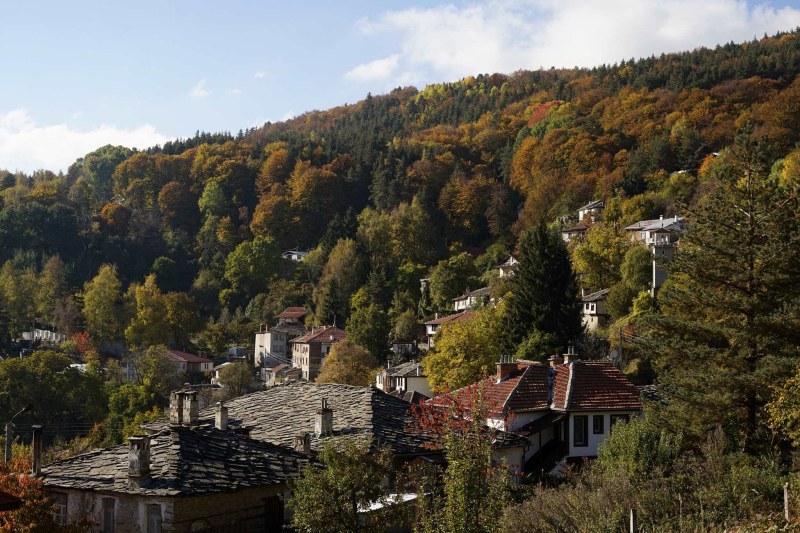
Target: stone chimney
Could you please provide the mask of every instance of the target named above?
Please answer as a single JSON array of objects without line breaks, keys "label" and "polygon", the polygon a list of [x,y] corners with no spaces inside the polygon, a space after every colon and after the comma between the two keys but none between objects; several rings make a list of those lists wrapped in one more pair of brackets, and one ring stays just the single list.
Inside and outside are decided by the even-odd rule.
[{"label": "stone chimney", "polygon": [[497,383],[501,382],[508,378],[511,373],[516,369],[516,363],[512,361],[512,356],[508,355],[502,355],[499,362],[496,365],[497,370],[496,375],[496,379]]},{"label": "stone chimney", "polygon": [[581,288],[581,296],[584,297],[589,295],[590,293],[591,295],[591,289],[587,288],[583,287],[585,288]]},{"label": "stone chimney", "polygon": [[577,355],[574,350],[574,346],[568,346],[567,352],[563,356],[563,364],[569,365],[577,359]]},{"label": "stone chimney", "polygon": [[556,354],[549,357],[548,360],[550,364],[551,367],[556,367],[559,365],[563,364],[564,361],[562,356]]},{"label": "stone chimney", "polygon": [[183,419],[182,421],[183,425],[193,426],[197,424],[198,422],[199,409],[196,391],[183,391]]},{"label": "stone chimney", "polygon": [[42,447],[43,435],[43,427],[40,425],[33,425],[32,428],[33,435],[32,446],[32,476],[41,476]]},{"label": "stone chimney", "polygon": [[305,432],[304,434],[296,435],[294,441],[294,448],[296,452],[307,454],[311,454],[311,447],[310,434]]},{"label": "stone chimney", "polygon": [[228,430],[228,409],[222,402],[218,402],[215,407],[215,425],[216,429],[223,430]]},{"label": "stone chimney", "polygon": [[170,395],[169,414],[169,420],[171,425],[182,425],[183,419],[183,390],[172,391]]},{"label": "stone chimney", "polygon": [[150,471],[150,440],[149,436],[135,436],[129,438],[129,456],[128,475],[130,479],[137,482],[147,477]]},{"label": "stone chimney", "polygon": [[315,422],[315,435],[318,437],[332,434],[333,418],[333,410],[329,408],[327,400],[323,398],[321,403],[321,407],[316,411]]}]

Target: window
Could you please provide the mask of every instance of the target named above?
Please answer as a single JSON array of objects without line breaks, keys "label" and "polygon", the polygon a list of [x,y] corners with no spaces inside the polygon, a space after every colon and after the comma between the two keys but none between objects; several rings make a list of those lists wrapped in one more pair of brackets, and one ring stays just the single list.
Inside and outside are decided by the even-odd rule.
[{"label": "window", "polygon": [[573,416],[573,424],[574,446],[579,447],[584,447],[588,445],[588,416],[582,415],[582,416]]},{"label": "window", "polygon": [[604,415],[593,415],[593,434],[604,434]]},{"label": "window", "polygon": [[162,529],[162,523],[161,506],[158,504],[147,504],[147,533],[161,533]]},{"label": "window", "polygon": [[621,422],[628,422],[629,420],[629,415],[625,414],[618,414],[616,415],[611,415],[610,418],[610,427],[612,430],[616,423]]},{"label": "window", "polygon": [[64,525],[67,523],[67,493],[52,493],[51,498],[53,502],[53,519],[57,524]]},{"label": "window", "polygon": [[102,532],[105,533],[115,533],[115,498],[102,498],[103,527]]}]

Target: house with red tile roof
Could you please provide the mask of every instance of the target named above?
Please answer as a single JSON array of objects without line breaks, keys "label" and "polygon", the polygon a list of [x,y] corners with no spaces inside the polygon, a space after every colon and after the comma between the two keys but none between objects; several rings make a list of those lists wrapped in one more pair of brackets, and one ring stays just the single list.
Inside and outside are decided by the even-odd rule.
[{"label": "house with red tile roof", "polygon": [[278,324],[290,323],[295,324],[297,323],[302,324],[303,320],[310,312],[304,307],[289,307],[277,316],[276,317]]},{"label": "house with red tile roof", "polygon": [[170,360],[173,361],[180,370],[187,373],[212,372],[213,370],[213,361],[203,357],[189,353],[170,349],[167,355]]},{"label": "house with red tile roof", "polygon": [[480,387],[489,411],[487,423],[490,427],[525,438],[527,442],[517,458],[507,457],[508,464],[521,464],[524,471],[536,471],[561,459],[596,457],[598,448],[616,423],[640,415],[642,407],[639,390],[611,362],[604,360],[580,361],[571,348],[563,357],[552,357],[549,364],[524,360],[504,360],[497,364],[496,374],[451,394],[458,395],[467,390]]},{"label": "house with red tile roof", "polygon": [[345,331],[335,326],[323,326],[312,329],[309,333],[291,340],[292,348],[292,366],[302,370],[302,378],[312,382],[318,374],[324,359],[334,344],[346,338]]}]

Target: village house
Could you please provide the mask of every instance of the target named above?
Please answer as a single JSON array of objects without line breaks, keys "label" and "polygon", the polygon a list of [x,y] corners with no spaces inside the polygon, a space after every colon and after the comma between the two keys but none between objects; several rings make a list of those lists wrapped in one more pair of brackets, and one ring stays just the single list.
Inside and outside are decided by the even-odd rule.
[{"label": "village house", "polygon": [[204,531],[230,531],[245,532],[282,531],[287,518],[283,503],[290,480],[295,479],[312,460],[308,455],[288,447],[250,438],[228,426],[228,408],[218,404],[209,419],[199,421],[195,392],[179,391],[172,394],[169,421],[164,421],[163,427],[145,436],[131,437],[128,444],[93,451],[49,464],[41,472],[45,492],[54,502],[57,522],[67,524],[85,518],[95,523],[91,531],[106,533],[184,533]]},{"label": "village house", "polygon": [[417,403],[422,398],[426,399],[432,397],[432,392],[425,376],[421,363],[415,361],[411,361],[395,366],[384,369],[378,372],[376,376],[376,387],[381,390],[387,393],[393,394],[412,403]]},{"label": "village house", "polygon": [[499,272],[499,277],[502,278],[513,276],[516,271],[519,261],[511,254],[505,262],[498,266]]},{"label": "village house", "polygon": [[469,291],[465,294],[453,299],[455,311],[462,311],[470,309],[475,309],[484,306],[490,302],[490,291],[489,287],[484,287],[473,291]]},{"label": "village house", "polygon": [[303,260],[309,253],[309,251],[297,249],[285,250],[282,254],[281,253],[282,258],[296,262]]},{"label": "village house", "polygon": [[574,240],[583,240],[590,226],[588,224],[581,223],[568,227],[561,230],[562,239],[566,244]]},{"label": "village house", "polygon": [[288,364],[281,363],[274,366],[266,367],[262,369],[262,379],[264,382],[265,387],[271,387],[283,383],[300,379],[302,376],[302,370],[299,368],[295,368]]},{"label": "village house", "polygon": [[600,219],[601,216],[604,209],[604,200],[594,200],[583,206],[578,209],[578,221],[584,221],[587,217],[591,223],[595,222]]},{"label": "village house", "polygon": [[174,363],[179,370],[185,373],[211,373],[213,370],[213,361],[204,357],[176,350],[170,349],[167,353],[167,357]]},{"label": "village house", "polygon": [[469,320],[474,314],[474,312],[470,310],[466,310],[450,315],[445,316],[440,318],[437,313],[435,319],[425,322],[427,340],[429,349],[434,347],[434,337],[442,324],[455,321]]},{"label": "village house", "polygon": [[315,379],[319,372],[323,361],[334,344],[346,338],[345,331],[334,326],[324,326],[314,329],[305,335],[295,338],[290,341],[292,345],[292,366],[301,369],[303,379],[311,381]]},{"label": "village house", "polygon": [[283,312],[276,316],[277,324],[303,324],[305,318],[310,312],[304,307],[289,307],[283,311]]},{"label": "village house", "polygon": [[662,216],[658,219],[639,221],[626,227],[625,231],[629,233],[633,242],[642,244],[650,248],[653,254],[651,287],[650,292],[654,295],[667,279],[668,274],[662,263],[673,260],[681,233],[686,229],[685,219],[677,216],[667,218]]},{"label": "village house", "polygon": [[254,364],[257,368],[269,366],[272,361],[283,362],[289,362],[291,359],[291,341],[308,333],[302,323],[284,322],[275,326],[266,328],[262,331],[257,332],[255,337]]},{"label": "village house", "polygon": [[584,290],[585,293],[582,297],[582,321],[585,328],[589,331],[593,331],[607,326],[609,318],[609,314],[606,310],[605,303],[611,289],[603,289],[592,293]]},{"label": "village house", "polygon": [[[526,439],[524,447],[509,447],[505,458],[509,464],[518,464],[522,472],[534,472],[551,468],[559,462],[596,457],[598,448],[616,423],[640,415],[642,407],[639,390],[615,367],[607,360],[580,361],[571,349],[562,357],[552,357],[549,365],[531,361],[506,359],[497,364],[497,374],[469,387],[483,387],[483,396],[491,412],[486,425]],[[463,394],[463,389],[452,394]]]}]

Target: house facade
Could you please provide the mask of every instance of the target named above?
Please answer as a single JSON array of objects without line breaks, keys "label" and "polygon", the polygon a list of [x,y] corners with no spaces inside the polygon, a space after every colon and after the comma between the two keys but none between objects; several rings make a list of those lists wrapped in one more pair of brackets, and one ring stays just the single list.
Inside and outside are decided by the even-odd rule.
[{"label": "house facade", "polygon": [[502,278],[513,276],[516,271],[519,261],[512,254],[505,262],[498,266],[499,272],[499,277]]},{"label": "house facade", "polygon": [[334,344],[346,338],[345,331],[334,326],[324,326],[314,329],[305,335],[290,340],[292,347],[292,366],[301,369],[303,379],[311,381],[315,379],[319,372],[323,361]]},{"label": "house facade", "polygon": [[292,322],[284,322],[259,332],[255,335],[254,362],[256,368],[263,368],[269,366],[274,362],[279,363],[286,362],[290,362],[292,356],[291,341],[308,333],[302,323]]},{"label": "house facade", "polygon": [[[561,461],[596,456],[599,445],[606,439],[615,423],[640,415],[642,406],[639,390],[615,367],[608,361],[579,361],[571,351],[562,357],[552,357],[549,364],[521,360],[498,362],[496,375],[469,387],[481,387],[491,412],[486,424],[495,429],[510,433],[526,441],[518,463],[522,472],[537,472],[543,469],[550,469]],[[458,390],[452,394],[464,394]]]},{"label": "house facade", "polygon": [[288,517],[282,503],[290,481],[300,475],[303,469],[312,462],[309,456],[294,449],[248,438],[229,428],[227,407],[220,405],[215,407],[214,425],[198,424],[198,412],[192,392],[173,392],[169,423],[163,428],[148,435],[130,438],[128,444],[94,451],[52,463],[41,470],[44,490],[54,501],[57,521],[65,524],[87,518],[95,524],[90,531],[106,533],[185,533],[201,531],[237,531],[246,532],[281,531]]},{"label": "house facade", "polygon": [[384,369],[378,372],[376,376],[376,387],[381,390],[387,393],[391,393],[395,392],[404,397],[406,393],[422,395],[429,399],[433,395],[422,367],[421,363],[415,361],[411,361],[395,366]]},{"label": "house facade", "polygon": [[469,291],[465,294],[453,299],[454,305],[454,310],[458,312],[470,309],[475,309],[484,306],[490,302],[490,291],[489,287],[484,287],[473,291]]},{"label": "house facade", "polygon": [[213,370],[213,361],[204,357],[176,350],[169,349],[167,354],[168,358],[173,362],[180,371],[187,373],[211,373]]},{"label": "house facade", "polygon": [[592,222],[594,222],[600,218],[604,209],[604,200],[594,200],[583,206],[578,209],[578,220],[582,221],[587,218]]},{"label": "house facade", "polygon": [[442,317],[438,317],[438,312],[435,319],[425,322],[426,334],[428,344],[428,348],[433,348],[435,343],[434,338],[441,325],[453,321],[469,320],[474,314],[474,312],[469,310],[465,310],[460,312]]},{"label": "house facade", "polygon": [[678,245],[679,237],[686,228],[685,219],[677,216],[667,218],[662,216],[658,219],[648,220],[642,220],[626,227],[625,231],[631,236],[631,241],[647,246],[653,254],[651,287],[650,291],[653,296],[669,276],[663,264],[672,260]]},{"label": "house facade", "polygon": [[591,293],[582,296],[582,321],[585,328],[589,331],[593,331],[607,326],[609,319],[609,315],[606,309],[606,302],[610,289],[605,289]]}]

